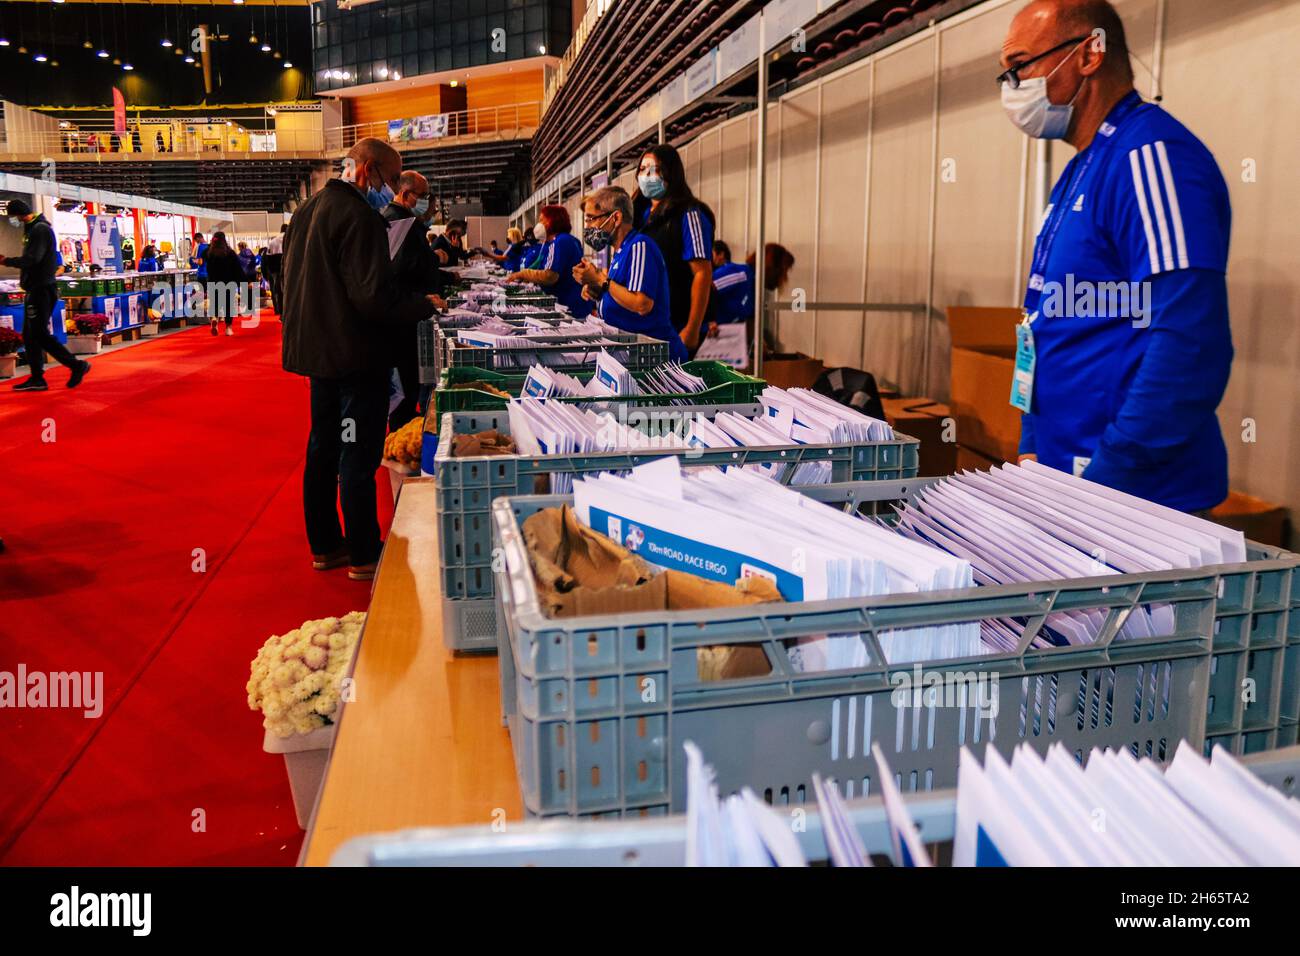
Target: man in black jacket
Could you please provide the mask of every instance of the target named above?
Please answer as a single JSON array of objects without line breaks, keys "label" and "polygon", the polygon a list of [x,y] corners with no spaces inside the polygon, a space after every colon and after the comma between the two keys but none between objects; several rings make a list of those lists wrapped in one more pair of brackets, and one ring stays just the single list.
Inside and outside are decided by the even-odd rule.
[{"label": "man in black jacket", "polygon": [[12,224],[22,224],[24,249],[22,255],[15,257],[0,256],[0,263],[20,270],[20,287],[26,292],[22,332],[26,357],[30,370],[30,378],[14,387],[13,391],[44,391],[49,389],[44,377],[45,352],[72,370],[67,387],[76,387],[90,369],[90,363],[75,358],[50,330],[49,326],[58,298],[55,276],[58,268],[57,240],[51,226],[42,214],[34,214],[28,204],[19,198],[8,201],[8,215]]},{"label": "man in black jacket", "polygon": [[[324,570],[349,564],[349,577],[360,581],[372,578],[381,548],[374,479],[382,458],[391,374],[391,328],[408,327],[432,314],[435,305],[428,297],[399,288],[390,262],[385,222],[366,198],[387,186],[395,190],[402,165],[401,156],[384,142],[369,138],[359,141],[347,155],[341,179],[333,179],[298,209],[287,231],[283,264],[282,362],[285,370],[310,377],[312,422],[303,477],[304,516],[315,569]],[[341,499],[346,535],[339,525],[336,501]]]},{"label": "man in black jacket", "polygon": [[[426,238],[428,227],[424,219],[429,207],[429,186],[426,178],[414,169],[402,172],[394,198],[381,212],[388,224],[391,242],[397,230],[404,230],[393,263],[396,280],[405,292],[424,295],[440,293],[444,286],[438,260]],[[398,370],[404,397],[389,416],[389,430],[397,430],[417,415],[420,391],[417,335],[415,329],[403,327],[393,331],[393,365]],[[445,308],[445,302],[438,297],[439,308]]]}]

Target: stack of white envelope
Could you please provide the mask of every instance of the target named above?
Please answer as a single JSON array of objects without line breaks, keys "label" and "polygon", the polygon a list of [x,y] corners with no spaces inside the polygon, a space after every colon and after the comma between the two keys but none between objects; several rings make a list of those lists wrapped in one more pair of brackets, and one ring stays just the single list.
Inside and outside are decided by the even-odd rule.
[{"label": "stack of white envelope", "polygon": [[[579,519],[655,565],[730,584],[752,575],[769,578],[787,601],[804,601],[937,591],[970,586],[973,582],[970,562],[822,504],[762,477],[737,469],[700,469],[684,474],[675,456],[634,468],[628,477],[605,474],[574,480],[575,509]],[[978,624],[957,624],[880,633],[881,647],[891,665],[982,654]],[[789,652],[794,670],[815,671],[866,666],[871,657],[859,635],[818,635],[802,638]]]},{"label": "stack of white envelope", "polygon": [[787,818],[780,815],[747,788],[722,800],[719,796],[712,768],[706,764],[698,748],[689,740],[684,745],[687,762],[686,778],[687,808],[686,865],[694,867],[737,867],[806,866],[807,862]]},{"label": "stack of white envelope", "polygon": [[[931,544],[969,561],[978,584],[1002,584],[1200,567],[1246,561],[1244,534],[1125,494],[1028,460],[985,472],[967,472],[927,488],[898,510],[898,532],[914,540]],[[1048,631],[1035,639],[1034,646],[1080,644],[1094,640],[1104,624],[1107,611],[1080,610],[1051,614],[1044,623]],[[1174,633],[1174,612],[1168,604],[1137,608],[1122,626],[1120,638],[1163,636]],[[1014,651],[1024,632],[1024,624],[1011,618],[983,621],[984,640],[993,647]]]},{"label": "stack of white envelope", "polygon": [[[568,404],[535,399],[521,399],[509,402],[508,409],[511,435],[515,442],[518,455],[574,455],[624,450],[648,450],[683,448],[685,442],[674,432],[653,436],[624,424],[610,414],[600,414]],[[573,474],[569,472],[551,474],[551,493],[568,495],[573,489]]]},{"label": "stack of white envelope", "polygon": [[[872,743],[872,754],[877,767],[877,775],[891,840],[890,858],[894,866],[923,868],[933,866],[918,829],[903,799],[894,775],[878,744]],[[814,774],[812,782],[821,820],[823,835],[830,862],[836,867],[861,867],[873,865],[834,781]]]},{"label": "stack of white envelope", "polygon": [[[575,397],[606,397],[624,395],[683,394],[703,391],[707,387],[703,379],[684,371],[679,364],[669,363],[644,373],[639,384],[622,363],[604,351],[596,356],[596,373],[585,383],[577,378],[541,365],[531,366],[521,391],[520,398]],[[674,399],[669,405],[688,400]]]},{"label": "stack of white envelope", "polygon": [[[687,437],[687,444],[692,447],[710,448],[787,446],[801,443],[773,425],[774,420],[767,417],[752,419],[733,413],[725,412],[716,415],[712,422],[701,417],[693,421]],[[799,463],[776,461],[749,464],[740,467],[779,482],[794,485],[809,485],[830,483],[833,471],[830,461],[816,461]],[[787,483],[786,475],[792,468],[793,472]]]},{"label": "stack of white envelope", "polygon": [[895,436],[892,427],[885,421],[871,417],[808,389],[783,389],[768,386],[760,397],[767,421],[781,434],[801,444],[835,444],[893,440]]},{"label": "stack of white envelope", "polygon": [[1045,760],[1025,744],[1016,749],[1009,765],[993,748],[987,749],[983,768],[967,749],[960,756],[953,866],[1195,866],[1300,865],[1300,803],[1266,786],[1221,748],[1215,749],[1209,762],[1184,740],[1165,772],[1149,758],[1136,759],[1129,751],[1094,751],[1083,768],[1060,743],[1052,745]]}]

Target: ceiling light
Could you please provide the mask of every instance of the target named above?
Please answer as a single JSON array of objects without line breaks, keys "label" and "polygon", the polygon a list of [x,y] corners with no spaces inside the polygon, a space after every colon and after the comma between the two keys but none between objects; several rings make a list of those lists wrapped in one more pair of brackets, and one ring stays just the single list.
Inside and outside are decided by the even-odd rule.
[{"label": "ceiling light", "polygon": [[272,47],[267,43],[263,42],[261,46],[261,51],[265,53],[266,52],[272,52]]},{"label": "ceiling light", "polygon": [[387,67],[382,67],[378,69],[378,74],[381,79],[387,78],[389,72]]},{"label": "ceiling light", "polygon": [[6,47],[10,46],[10,41],[4,38],[0,38],[0,47]]},{"label": "ceiling light", "polygon": [[83,48],[88,49],[94,49],[92,42],[88,39],[83,42]]},{"label": "ceiling light", "polygon": [[163,38],[161,41],[161,47],[169,48],[173,46],[173,44],[171,40],[167,38]]},{"label": "ceiling light", "polygon": [[273,55],[274,60],[275,59],[281,59],[282,55],[279,51],[275,51]]},{"label": "ceiling light", "polygon": [[19,45],[17,52],[21,54],[26,54],[28,51],[25,45]]},{"label": "ceiling light", "polygon": [[131,71],[135,69],[130,63],[125,63],[122,67],[124,71]]},{"label": "ceiling light", "polygon": [[184,59],[184,63],[191,64],[195,62],[194,57],[186,55]]},{"label": "ceiling light", "polygon": [[538,50],[540,54],[545,55],[548,50],[544,44],[539,46]]},{"label": "ceiling light", "polygon": [[48,58],[46,55],[39,53],[34,56],[35,62],[46,62]]},{"label": "ceiling light", "polygon": [[247,41],[251,44],[255,44],[258,42],[258,38],[254,34],[250,32],[250,34]]},{"label": "ceiling light", "polygon": [[111,64],[118,66],[122,65],[122,62],[120,58],[114,57]]},{"label": "ceiling light", "polygon": [[282,65],[284,69],[288,69],[292,68],[292,62],[285,60]]},{"label": "ceiling light", "polygon": [[108,58],[110,55],[108,51],[101,49],[95,54],[99,58]]},{"label": "ceiling light", "polygon": [[234,5],[243,5],[244,1],[245,0],[233,0]]},{"label": "ceiling light", "polygon": [[459,86],[459,81],[454,79],[450,81],[450,87],[455,88]]},{"label": "ceiling light", "polygon": [[59,61],[57,60],[52,60],[49,65],[52,67],[58,67],[59,65]]}]

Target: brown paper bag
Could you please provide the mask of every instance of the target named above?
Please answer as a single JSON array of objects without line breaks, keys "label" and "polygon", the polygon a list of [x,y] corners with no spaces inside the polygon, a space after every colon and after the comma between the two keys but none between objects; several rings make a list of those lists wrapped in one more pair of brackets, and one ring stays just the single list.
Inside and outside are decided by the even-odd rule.
[{"label": "brown paper bag", "polygon": [[[682,610],[731,606],[780,601],[781,595],[772,582],[760,577],[746,579],[733,586],[674,570],[658,571],[613,540],[583,525],[570,507],[544,509],[526,519],[522,528],[544,613],[555,618],[659,610]],[[772,671],[762,648],[752,646],[717,646],[698,649],[699,676],[703,681],[766,675]]]}]

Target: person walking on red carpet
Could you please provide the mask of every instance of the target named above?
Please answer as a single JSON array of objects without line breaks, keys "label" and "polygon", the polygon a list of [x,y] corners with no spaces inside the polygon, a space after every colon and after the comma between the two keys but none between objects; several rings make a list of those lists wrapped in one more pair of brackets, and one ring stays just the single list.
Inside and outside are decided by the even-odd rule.
[{"label": "person walking on red carpet", "polygon": [[210,319],[211,334],[217,337],[219,320],[224,322],[226,336],[233,336],[233,316],[242,310],[244,298],[242,290],[245,280],[243,267],[236,252],[229,246],[224,232],[219,231],[213,234],[206,257],[207,273],[207,301]]},{"label": "person walking on red carpet", "polygon": [[26,358],[30,371],[29,378],[15,386],[13,391],[46,391],[49,387],[43,375],[46,352],[71,370],[68,387],[77,387],[90,369],[89,361],[76,359],[50,330],[49,326],[58,298],[55,276],[59,265],[56,237],[48,221],[21,199],[8,200],[8,215],[12,225],[22,226],[24,249],[20,256],[10,257],[0,256],[0,264],[21,270],[19,283],[25,294],[22,332]]},{"label": "person walking on red carpet", "polygon": [[[322,570],[349,565],[349,577],[358,580],[372,579],[381,550],[375,476],[381,462],[388,414],[392,329],[430,317],[436,306],[430,297],[405,289],[396,281],[389,254],[386,223],[377,210],[385,204],[380,190],[395,192],[402,169],[401,155],[379,139],[361,139],[346,156],[342,178],[331,180],[297,210],[285,237],[283,266],[282,367],[310,379],[311,421],[303,479],[303,500],[306,529],[315,569]],[[338,521],[338,501],[342,501],[343,529]]]}]

